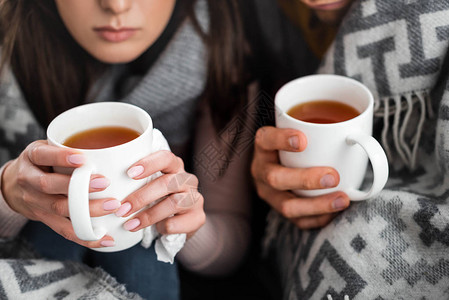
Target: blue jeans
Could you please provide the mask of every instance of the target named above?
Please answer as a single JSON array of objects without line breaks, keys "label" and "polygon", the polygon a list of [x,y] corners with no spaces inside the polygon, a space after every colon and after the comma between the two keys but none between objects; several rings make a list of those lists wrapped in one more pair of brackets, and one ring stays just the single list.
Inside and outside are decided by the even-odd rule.
[{"label": "blue jeans", "polygon": [[45,258],[53,260],[70,260],[84,263],[92,267],[100,267],[116,279],[120,283],[125,284],[128,291],[137,293],[145,299],[157,300],[158,299],[169,300],[180,299],[179,280],[176,264],[170,264],[157,261],[154,246],[148,249],[143,248],[139,244],[126,250],[111,253],[107,253],[94,251],[67,240],[42,223],[30,221],[21,232],[21,236],[27,240],[33,246],[37,253]]}]

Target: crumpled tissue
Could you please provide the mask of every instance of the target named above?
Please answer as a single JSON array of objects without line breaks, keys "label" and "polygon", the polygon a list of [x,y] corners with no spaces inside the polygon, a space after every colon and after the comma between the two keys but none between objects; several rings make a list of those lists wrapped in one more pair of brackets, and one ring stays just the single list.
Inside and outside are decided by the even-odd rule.
[{"label": "crumpled tissue", "polygon": [[[161,235],[157,230],[155,225],[151,225],[144,229],[144,235],[141,244],[143,247],[148,248],[152,245],[153,241],[155,241],[155,251],[157,255],[157,259],[160,261],[173,263],[176,255],[182,248],[184,246],[186,239],[186,234],[177,234]],[[171,150],[166,139],[159,130],[155,129],[153,131],[153,146],[154,152],[161,150]],[[160,171],[147,178],[147,183],[163,175]],[[155,201],[151,206],[155,205],[159,201]]]}]

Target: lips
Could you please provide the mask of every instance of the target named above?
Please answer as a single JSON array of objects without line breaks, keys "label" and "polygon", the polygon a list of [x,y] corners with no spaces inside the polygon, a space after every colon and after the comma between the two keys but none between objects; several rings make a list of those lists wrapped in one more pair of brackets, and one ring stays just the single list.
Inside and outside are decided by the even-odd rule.
[{"label": "lips", "polygon": [[125,41],[131,38],[138,30],[137,28],[119,28],[117,29],[109,26],[105,26],[103,27],[98,27],[94,28],[94,30],[103,40],[116,43]]},{"label": "lips", "polygon": [[341,0],[343,1],[339,1],[328,3],[314,5],[310,5],[312,9],[321,10],[337,10],[342,8],[346,6],[347,2],[346,0]]}]

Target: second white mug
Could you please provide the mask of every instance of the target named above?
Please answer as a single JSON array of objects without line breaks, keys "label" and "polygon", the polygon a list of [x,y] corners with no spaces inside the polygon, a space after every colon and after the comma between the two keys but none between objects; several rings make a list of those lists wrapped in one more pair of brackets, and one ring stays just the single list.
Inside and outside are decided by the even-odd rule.
[{"label": "second white mug", "polygon": [[[336,191],[344,191],[351,200],[365,200],[374,196],[381,191],[387,182],[389,169],[386,154],[377,140],[372,137],[374,99],[369,89],[359,82],[350,78],[334,75],[311,75],[294,80],[283,86],[278,92],[275,99],[276,113],[276,126],[280,128],[293,128],[301,131],[307,136],[307,148],[302,152],[279,151],[279,155],[281,164],[288,167],[299,168],[305,168],[322,166],[335,168],[340,176],[340,182],[338,186],[330,189],[310,190],[294,190],[296,194],[304,196],[316,196]],[[325,124],[306,122],[294,118],[287,113],[290,109],[298,104],[316,100],[328,100],[341,102],[350,105],[358,111],[359,115],[351,119],[341,122]],[[368,159],[371,163],[374,177],[371,188],[365,191],[359,190],[365,175],[368,164]]]}]

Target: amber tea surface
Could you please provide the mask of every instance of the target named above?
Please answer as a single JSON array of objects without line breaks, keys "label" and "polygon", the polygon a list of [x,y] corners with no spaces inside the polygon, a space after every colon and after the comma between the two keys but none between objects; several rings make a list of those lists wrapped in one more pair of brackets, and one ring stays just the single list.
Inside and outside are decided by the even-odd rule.
[{"label": "amber tea surface", "polygon": [[128,142],[140,136],[140,133],[134,130],[125,127],[115,126],[109,126],[105,127],[100,127],[87,130],[77,133],[73,135],[64,141],[63,145],[74,148],[85,149],[98,149],[111,147],[120,145]]},{"label": "amber tea surface", "polygon": [[287,114],[296,119],[307,122],[314,123],[324,124],[335,123],[346,121],[351,119],[359,115],[361,113],[358,110],[351,106],[341,102],[330,100],[316,100],[312,101],[301,103],[295,106],[288,110]]}]

